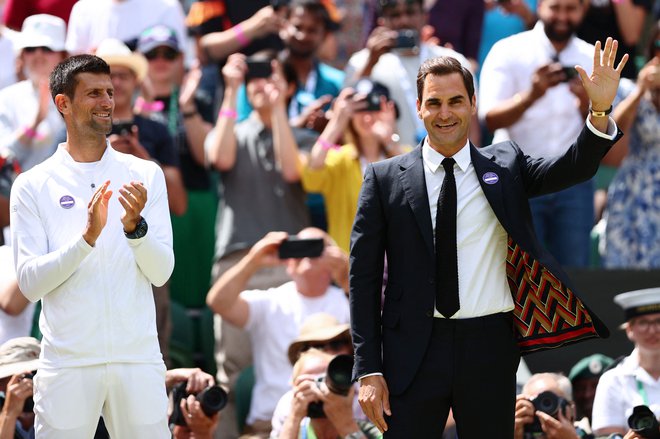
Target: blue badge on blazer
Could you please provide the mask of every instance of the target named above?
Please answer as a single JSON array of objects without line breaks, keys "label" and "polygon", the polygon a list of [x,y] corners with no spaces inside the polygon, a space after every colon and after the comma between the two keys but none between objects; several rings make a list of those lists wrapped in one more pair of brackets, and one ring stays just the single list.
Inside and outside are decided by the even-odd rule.
[{"label": "blue badge on blazer", "polygon": [[497,174],[493,172],[487,172],[482,176],[482,180],[487,184],[494,184],[498,182],[499,178]]},{"label": "blue badge on blazer", "polygon": [[59,202],[61,207],[65,209],[69,209],[73,207],[75,205],[75,201],[73,197],[69,195],[65,195],[60,198]]}]

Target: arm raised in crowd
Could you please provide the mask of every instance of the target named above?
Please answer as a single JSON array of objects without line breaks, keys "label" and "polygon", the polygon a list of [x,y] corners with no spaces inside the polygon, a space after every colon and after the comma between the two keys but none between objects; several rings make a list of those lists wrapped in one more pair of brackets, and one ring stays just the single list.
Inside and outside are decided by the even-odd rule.
[{"label": "arm raised in crowd", "polygon": [[249,315],[249,304],[240,297],[240,293],[245,290],[249,280],[261,267],[278,265],[282,263],[277,254],[278,247],[289,235],[285,232],[270,232],[253,246],[246,256],[228,270],[213,284],[206,297],[206,303],[213,312],[217,313],[224,319],[237,327],[242,328],[247,324]]},{"label": "arm raised in crowd", "polygon": [[236,152],[237,144],[234,130],[236,119],[236,102],[238,90],[244,79],[247,69],[244,54],[233,54],[228,59],[222,70],[225,86],[224,96],[215,126],[207,138],[205,146],[207,160],[212,166],[221,171],[227,171],[233,168],[236,158]]},{"label": "arm raised in crowd", "polygon": [[193,66],[189,71],[184,79],[179,99],[179,108],[181,112],[187,139],[193,159],[200,165],[205,166],[204,142],[207,135],[211,130],[213,126],[202,118],[196,107],[194,97],[202,77],[202,72],[200,66]]},{"label": "arm raised in crowd", "polygon": [[273,147],[276,162],[280,165],[283,179],[289,183],[295,183],[300,181],[302,170],[302,162],[300,152],[289,122],[286,105],[286,97],[287,83],[282,70],[281,66],[277,61],[273,61],[273,73],[265,89],[271,106],[271,119],[273,139]]},{"label": "arm raised in crowd", "polygon": [[201,46],[209,56],[215,59],[222,59],[232,54],[237,52],[242,48],[246,46],[252,41],[278,32],[283,23],[283,19],[278,12],[274,10],[271,6],[267,6],[258,11],[253,16],[225,31],[209,33],[201,38],[200,42]]}]

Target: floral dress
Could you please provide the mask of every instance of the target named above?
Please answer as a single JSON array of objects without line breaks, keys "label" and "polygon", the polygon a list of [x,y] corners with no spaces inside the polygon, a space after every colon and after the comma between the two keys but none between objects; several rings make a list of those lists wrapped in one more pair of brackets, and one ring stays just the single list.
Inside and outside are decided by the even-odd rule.
[{"label": "floral dress", "polygon": [[[629,133],[629,151],[608,189],[607,225],[605,235],[606,243],[603,263],[606,268],[624,268],[647,269],[660,268],[660,115],[651,101],[645,96],[639,102],[637,114]],[[628,95],[636,86],[631,82],[622,82],[619,91]]]}]

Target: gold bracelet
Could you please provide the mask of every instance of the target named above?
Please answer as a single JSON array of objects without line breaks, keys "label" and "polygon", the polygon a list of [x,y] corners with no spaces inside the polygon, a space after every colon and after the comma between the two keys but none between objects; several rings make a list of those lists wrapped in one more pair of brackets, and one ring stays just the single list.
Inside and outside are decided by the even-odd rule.
[{"label": "gold bracelet", "polygon": [[605,117],[609,115],[612,111],[612,106],[610,106],[607,110],[601,111],[594,110],[590,105],[589,111],[590,113],[593,117]]}]

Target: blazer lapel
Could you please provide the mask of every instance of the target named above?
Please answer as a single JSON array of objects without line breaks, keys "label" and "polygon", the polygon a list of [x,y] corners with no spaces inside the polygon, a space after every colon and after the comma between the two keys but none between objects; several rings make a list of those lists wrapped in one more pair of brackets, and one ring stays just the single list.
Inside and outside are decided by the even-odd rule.
[{"label": "blazer lapel", "polygon": [[482,189],[493,211],[505,230],[509,230],[509,221],[504,203],[503,194],[503,186],[507,177],[505,170],[494,161],[495,157],[491,154],[487,153],[483,153],[470,143],[470,150],[472,162],[478,179]]},{"label": "blazer lapel", "polygon": [[433,231],[426,185],[425,180],[422,156],[421,152],[422,148],[418,146],[414,153],[408,155],[408,160],[400,165],[400,170],[399,177],[403,187],[407,200],[411,207],[421,232],[429,254],[434,258],[435,254],[433,239]]}]

